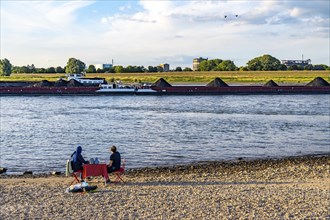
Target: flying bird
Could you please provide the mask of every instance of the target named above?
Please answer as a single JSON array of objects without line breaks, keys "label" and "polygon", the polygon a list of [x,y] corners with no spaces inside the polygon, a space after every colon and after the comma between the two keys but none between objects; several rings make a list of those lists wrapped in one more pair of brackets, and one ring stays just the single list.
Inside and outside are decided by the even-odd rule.
[{"label": "flying bird", "polygon": [[[229,18],[228,15],[224,15],[225,20],[227,18]],[[235,16],[237,18],[239,15],[237,13],[236,15],[232,15]]]}]

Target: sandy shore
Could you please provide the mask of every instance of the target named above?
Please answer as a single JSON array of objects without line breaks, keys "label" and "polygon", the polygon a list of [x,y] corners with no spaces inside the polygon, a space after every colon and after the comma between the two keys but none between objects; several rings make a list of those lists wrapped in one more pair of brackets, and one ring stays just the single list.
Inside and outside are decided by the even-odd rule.
[{"label": "sandy shore", "polygon": [[1,175],[0,180],[0,204],[1,208],[0,219],[329,219],[330,191],[330,180],[329,176],[330,164],[330,156],[324,156],[314,157],[307,157],[291,158],[276,160],[258,160],[254,161],[218,162],[161,168],[130,170],[125,176],[126,184],[111,184],[105,187],[101,178],[92,178],[88,184],[99,186],[95,193],[66,193],[65,190],[73,178],[61,176],[56,177],[52,176],[35,177],[11,176]]}]

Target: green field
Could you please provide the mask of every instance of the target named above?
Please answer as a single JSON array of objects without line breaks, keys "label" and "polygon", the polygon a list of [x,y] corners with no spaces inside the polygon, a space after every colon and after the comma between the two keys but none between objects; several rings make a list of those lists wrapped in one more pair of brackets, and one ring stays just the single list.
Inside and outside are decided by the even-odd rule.
[{"label": "green field", "polygon": [[[104,78],[108,81],[120,80],[125,83],[144,82],[152,83],[156,81],[160,78],[163,78],[172,84],[185,84],[194,83],[205,84],[213,80],[214,78],[219,77],[225,82],[229,84],[263,84],[272,79],[279,84],[305,84],[317,77],[321,77],[329,82],[330,82],[330,70],[325,71],[238,71],[218,72],[214,71],[208,72],[173,72],[163,73],[165,72],[157,73],[108,73],[86,74],[86,77],[100,77]],[[66,78],[65,74],[13,74],[8,77],[1,76],[0,81],[32,81],[36,82],[42,80],[55,81],[61,78]]]}]

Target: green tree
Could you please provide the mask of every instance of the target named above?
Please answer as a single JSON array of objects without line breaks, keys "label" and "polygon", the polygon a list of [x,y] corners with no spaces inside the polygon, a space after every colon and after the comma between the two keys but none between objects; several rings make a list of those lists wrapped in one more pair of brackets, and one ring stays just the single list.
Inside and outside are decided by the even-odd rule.
[{"label": "green tree", "polygon": [[55,68],[54,67],[51,67],[47,68],[47,73],[56,73]]},{"label": "green tree", "polygon": [[17,73],[31,73],[30,67],[29,69],[27,66],[22,66],[17,68]]},{"label": "green tree", "polygon": [[192,69],[188,67],[186,67],[182,70],[188,72],[192,71]]},{"label": "green tree", "polygon": [[28,72],[32,73],[36,73],[36,68],[34,64],[30,65],[32,66],[28,65],[27,68],[29,68],[30,71]]},{"label": "green tree", "polygon": [[69,58],[69,59],[66,66],[66,73],[76,73],[76,74],[80,73],[84,71],[86,66],[84,62],[80,61],[79,59],[73,58]]},{"label": "green tree", "polygon": [[182,68],[180,67],[176,67],[175,71],[180,72],[182,72]]},{"label": "green tree", "polygon": [[313,70],[313,65],[311,64],[309,64],[305,66],[304,69],[305,70]]},{"label": "green tree", "polygon": [[115,69],[115,73],[123,73],[124,71],[124,67],[122,66],[115,66],[114,71]]},{"label": "green tree", "polygon": [[55,68],[56,73],[64,73],[65,72],[63,68],[60,66],[59,66]]},{"label": "green tree", "polygon": [[94,65],[89,65],[89,66],[86,72],[89,73],[96,73],[96,69]]},{"label": "green tree", "polygon": [[210,66],[213,68],[210,70],[214,70],[219,64],[223,62],[223,60],[219,59],[212,59],[214,60],[209,60],[210,64]]},{"label": "green tree", "polygon": [[123,69],[125,69],[124,72],[129,73],[134,73],[135,71],[135,67],[130,65],[125,68]]},{"label": "green tree", "polygon": [[283,64],[282,65],[281,63],[280,68],[279,70],[286,71],[287,70],[287,66]]},{"label": "green tree", "polygon": [[163,67],[159,66],[155,67],[157,68],[157,72],[163,72],[164,71]]},{"label": "green tree", "polygon": [[135,71],[138,73],[142,73],[146,71],[145,70],[144,66],[137,66]]},{"label": "green tree", "polygon": [[150,72],[157,72],[157,67],[149,66],[148,67],[147,71]]},{"label": "green tree", "polygon": [[[36,72],[37,70],[37,73],[45,73],[48,71],[44,68],[37,68]],[[26,67],[25,66],[25,68],[26,68]]]},{"label": "green tree", "polygon": [[208,71],[212,70],[213,66],[212,68],[210,61],[209,63],[209,60],[203,60],[200,64],[198,70],[203,71]]},{"label": "green tree", "polygon": [[242,67],[239,67],[239,71],[248,71],[248,68],[244,66],[240,66]]},{"label": "green tree", "polygon": [[326,70],[327,68],[327,66],[322,64],[318,64],[313,66],[313,70]]},{"label": "green tree", "polygon": [[279,60],[274,57],[273,57],[270,55],[262,55],[264,56],[257,57],[249,61],[248,60],[247,66],[249,70],[256,71],[268,71],[277,70],[281,70],[282,66]]},{"label": "green tree", "polygon": [[105,73],[105,70],[103,69],[98,68],[96,71],[96,73]]},{"label": "green tree", "polygon": [[293,70],[303,70],[303,67],[299,65],[294,64],[294,65],[288,67],[288,70],[292,71]]},{"label": "green tree", "polygon": [[220,71],[233,71],[237,70],[237,68],[233,61],[229,60],[225,60],[223,61],[214,68],[213,70]]},{"label": "green tree", "polygon": [[223,61],[220,59],[215,59],[211,60],[205,60],[200,63],[199,68],[200,71],[207,71],[216,70],[216,67]]},{"label": "green tree", "polygon": [[1,60],[0,61],[0,75],[3,76],[10,76],[12,72],[12,66],[9,60],[5,58]]}]

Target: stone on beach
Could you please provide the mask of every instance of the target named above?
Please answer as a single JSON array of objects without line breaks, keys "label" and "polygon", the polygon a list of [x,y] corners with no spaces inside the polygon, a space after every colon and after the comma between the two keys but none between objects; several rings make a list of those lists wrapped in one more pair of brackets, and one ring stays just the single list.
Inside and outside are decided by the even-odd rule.
[{"label": "stone on beach", "polygon": [[5,173],[6,173],[7,169],[3,167],[0,167],[0,174]]}]

